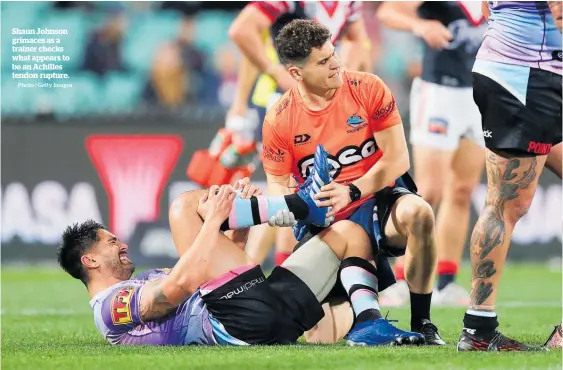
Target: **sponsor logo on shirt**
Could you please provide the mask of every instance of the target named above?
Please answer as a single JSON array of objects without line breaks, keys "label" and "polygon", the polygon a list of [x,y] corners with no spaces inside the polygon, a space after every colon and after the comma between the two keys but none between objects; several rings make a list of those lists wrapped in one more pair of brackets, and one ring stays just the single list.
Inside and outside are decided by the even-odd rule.
[{"label": "sponsor logo on shirt", "polygon": [[133,321],[131,311],[131,301],[134,290],[134,287],[126,287],[119,290],[114,296],[111,301],[111,308],[110,306],[112,321],[114,325],[123,325],[131,323]]},{"label": "sponsor logo on shirt", "polygon": [[376,111],[371,118],[374,120],[381,120],[387,118],[393,111],[395,107],[395,101],[394,99],[384,107]]},{"label": "sponsor logo on shirt", "polygon": [[263,148],[263,154],[264,158],[274,161],[279,163],[284,162],[285,158],[285,152],[284,152],[279,149],[273,149],[269,147],[265,146]]}]

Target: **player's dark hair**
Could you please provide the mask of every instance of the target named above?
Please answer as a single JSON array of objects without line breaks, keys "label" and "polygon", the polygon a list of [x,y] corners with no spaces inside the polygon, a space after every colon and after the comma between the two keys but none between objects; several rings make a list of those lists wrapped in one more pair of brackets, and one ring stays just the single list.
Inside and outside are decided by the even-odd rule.
[{"label": "player's dark hair", "polygon": [[327,41],[331,39],[331,33],[326,27],[316,21],[312,20],[297,19],[290,22],[282,28],[275,40],[278,54],[281,63],[286,65],[291,64],[299,65],[305,63],[310,56],[313,49],[320,49]]},{"label": "player's dark hair", "polygon": [[98,234],[98,230],[102,229],[106,229],[104,225],[92,220],[88,220],[81,223],[76,223],[67,227],[66,230],[62,233],[61,242],[57,252],[59,264],[65,271],[73,277],[81,280],[86,286],[88,281],[88,276],[86,271],[81,262],[81,257],[96,243],[100,241]]}]

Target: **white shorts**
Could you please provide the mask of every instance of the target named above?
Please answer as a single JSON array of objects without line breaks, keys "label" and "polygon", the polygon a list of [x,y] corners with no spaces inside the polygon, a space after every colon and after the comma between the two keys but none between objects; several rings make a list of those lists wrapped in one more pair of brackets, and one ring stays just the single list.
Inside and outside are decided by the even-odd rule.
[{"label": "white shorts", "polygon": [[473,99],[473,93],[471,87],[458,88],[430,83],[415,77],[413,82],[410,97],[410,143],[415,146],[423,146],[443,150],[456,150],[462,137],[473,141],[481,147],[485,147],[480,113]]}]

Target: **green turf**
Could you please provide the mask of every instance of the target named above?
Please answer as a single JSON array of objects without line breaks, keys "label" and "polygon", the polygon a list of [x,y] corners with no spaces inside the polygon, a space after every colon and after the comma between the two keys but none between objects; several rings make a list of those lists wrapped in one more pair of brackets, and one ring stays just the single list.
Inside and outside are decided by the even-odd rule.
[{"label": "green turf", "polygon": [[[340,344],[332,346],[316,346],[303,344],[284,347],[244,347],[120,348],[106,344],[94,327],[86,291],[80,283],[53,269],[26,269],[2,268],[2,369],[168,369],[300,369],[505,369],[562,369],[561,350],[539,353],[456,353],[455,343],[460,331],[464,309],[433,309],[433,317],[448,345],[441,348],[430,347],[406,348],[350,348]],[[501,288],[498,311],[503,333],[530,343],[543,344],[555,324],[561,321],[562,270],[550,271],[544,266],[508,265],[505,271]],[[409,309],[392,309],[388,318],[399,319],[400,328],[408,328]],[[468,270],[464,269],[458,280],[465,283],[469,281]]]}]

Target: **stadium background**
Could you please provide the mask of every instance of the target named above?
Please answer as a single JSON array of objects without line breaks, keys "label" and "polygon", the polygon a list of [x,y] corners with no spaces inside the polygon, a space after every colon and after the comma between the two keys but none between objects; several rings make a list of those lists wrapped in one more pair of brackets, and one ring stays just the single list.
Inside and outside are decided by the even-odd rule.
[{"label": "stadium background", "polygon": [[[193,151],[205,148],[224,121],[225,110],[232,99],[239,55],[227,35],[228,26],[245,2],[12,2],[2,2],[2,222],[2,263],[53,261],[60,231],[69,223],[90,217],[108,224],[131,245],[138,263],[171,265],[176,256],[167,227],[167,206],[177,193],[196,186],[186,177],[186,169]],[[63,64],[73,88],[17,88],[17,80],[11,79],[12,65],[11,30],[14,26],[21,29],[37,27],[67,29],[69,34],[61,37],[61,44],[71,59]],[[510,259],[545,260],[561,258],[561,184],[550,172],[542,175],[532,209],[516,227]],[[372,15],[378,3],[365,3],[365,20],[372,43],[373,72],[379,74],[394,91],[408,132],[408,99],[411,80],[420,70],[418,40],[406,33],[391,31],[378,24]],[[484,180],[473,196],[472,224],[484,201]],[[260,169],[252,179],[259,182],[266,178]],[[105,40],[101,35],[115,35]],[[89,139],[96,143],[89,148]]]}]

